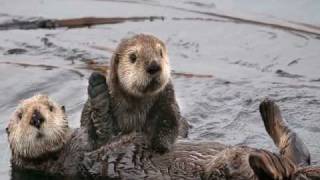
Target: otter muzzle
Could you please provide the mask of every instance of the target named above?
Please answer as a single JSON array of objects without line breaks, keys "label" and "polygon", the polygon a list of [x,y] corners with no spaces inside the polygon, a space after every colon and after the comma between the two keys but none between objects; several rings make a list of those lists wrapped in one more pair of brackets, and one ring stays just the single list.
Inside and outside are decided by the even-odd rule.
[{"label": "otter muzzle", "polygon": [[161,66],[155,61],[153,61],[147,66],[146,71],[151,75],[153,75],[161,71]]},{"label": "otter muzzle", "polygon": [[30,123],[31,125],[39,129],[40,129],[41,124],[44,122],[44,118],[41,113],[37,110],[35,110],[32,115],[32,117]]}]

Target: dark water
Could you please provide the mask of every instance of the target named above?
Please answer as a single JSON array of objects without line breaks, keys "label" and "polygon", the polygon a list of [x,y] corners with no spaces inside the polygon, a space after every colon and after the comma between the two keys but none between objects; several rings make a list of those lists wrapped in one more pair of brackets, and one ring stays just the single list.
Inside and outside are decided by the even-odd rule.
[{"label": "dark water", "polygon": [[173,78],[178,99],[183,115],[187,117],[193,126],[189,137],[190,141],[199,140],[212,140],[234,145],[239,144],[272,150],[276,150],[272,142],[265,131],[257,109],[261,99],[267,96],[277,100],[288,123],[301,137],[311,151],[313,164],[320,164],[320,71],[320,36],[234,21],[191,11],[212,12],[223,11],[235,16],[241,15],[266,20],[283,20],[320,26],[320,1],[282,1],[264,1],[260,5],[247,0],[235,1],[119,1],[101,1],[84,0],[74,1],[48,0],[13,1],[0,1],[0,23],[12,19],[29,19],[37,17],[54,18],[64,18],[90,16],[108,17],[113,16],[145,16],[154,15],[167,17],[164,21],[130,23],[97,26],[89,28],[45,30],[22,30],[0,31],[0,157],[0,179],[10,179],[10,154],[4,129],[8,123],[10,115],[21,99],[27,98],[37,93],[46,93],[62,104],[66,106],[71,126],[78,127],[81,109],[86,98],[87,79],[90,72],[87,62],[107,63],[112,53],[104,49],[114,48],[121,38],[142,32],[154,34],[166,42],[169,52],[172,68],[175,72],[202,75],[212,75],[212,77],[174,75]]}]

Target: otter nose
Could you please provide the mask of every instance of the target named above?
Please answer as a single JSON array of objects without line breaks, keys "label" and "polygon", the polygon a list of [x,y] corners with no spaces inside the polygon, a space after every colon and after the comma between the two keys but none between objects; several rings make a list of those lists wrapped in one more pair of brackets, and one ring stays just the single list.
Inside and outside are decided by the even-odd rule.
[{"label": "otter nose", "polygon": [[42,115],[38,110],[34,110],[33,115],[32,113],[32,117],[30,123],[32,125],[39,129],[40,129],[40,127],[43,121],[44,121],[44,117]]},{"label": "otter nose", "polygon": [[146,69],[147,72],[152,75],[157,73],[157,72],[161,71],[161,66],[155,61],[154,61],[148,65]]}]

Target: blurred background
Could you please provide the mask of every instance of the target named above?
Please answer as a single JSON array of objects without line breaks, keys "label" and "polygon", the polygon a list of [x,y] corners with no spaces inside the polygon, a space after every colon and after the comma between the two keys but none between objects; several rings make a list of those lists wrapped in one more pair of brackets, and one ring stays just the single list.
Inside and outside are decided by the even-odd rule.
[{"label": "blurred background", "polygon": [[[92,71],[106,71],[113,50],[122,38],[139,33],[153,34],[163,40],[167,45],[173,73],[173,79],[179,104],[183,114],[193,126],[188,141],[209,140],[234,145],[246,145],[276,151],[275,147],[265,131],[258,110],[258,105],[265,96],[274,99],[280,106],[288,123],[301,137],[310,149],[313,164],[320,164],[320,0],[200,0],[47,0],[0,0],[0,155],[0,179],[10,179],[10,152],[5,131],[10,116],[21,99],[27,98],[38,93],[45,93],[66,107],[71,127],[78,127],[80,123],[80,112],[87,97],[86,93],[87,79]],[[91,17],[90,22],[80,23],[83,17]],[[76,28],[70,23],[70,19],[78,23]],[[104,23],[96,25],[98,19]],[[52,30],[52,23],[57,22]]]}]

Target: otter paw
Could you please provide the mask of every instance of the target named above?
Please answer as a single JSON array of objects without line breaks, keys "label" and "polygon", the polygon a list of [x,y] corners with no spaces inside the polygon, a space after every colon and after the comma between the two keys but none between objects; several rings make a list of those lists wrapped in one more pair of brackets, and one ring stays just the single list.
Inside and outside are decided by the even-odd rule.
[{"label": "otter paw", "polygon": [[151,145],[152,150],[156,152],[157,153],[162,154],[166,153],[170,151],[172,145],[170,145],[170,144],[157,141],[153,141]]},{"label": "otter paw", "polygon": [[101,94],[108,92],[108,87],[106,81],[106,79],[104,75],[96,72],[94,72],[90,75],[89,79],[88,94],[91,99],[95,98],[96,97]]}]

